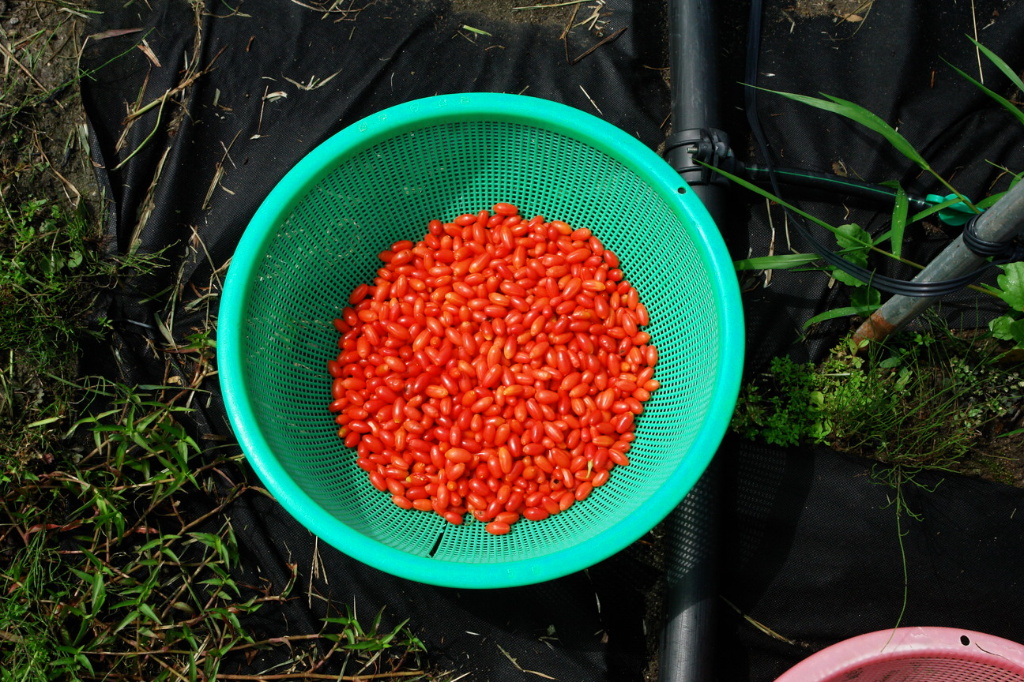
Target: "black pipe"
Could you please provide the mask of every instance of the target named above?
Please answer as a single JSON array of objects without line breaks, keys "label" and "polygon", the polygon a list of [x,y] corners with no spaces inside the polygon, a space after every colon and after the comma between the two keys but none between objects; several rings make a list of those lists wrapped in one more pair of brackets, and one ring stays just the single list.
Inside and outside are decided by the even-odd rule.
[{"label": "black pipe", "polygon": [[[732,172],[762,187],[771,187],[771,174],[773,171],[779,184],[814,190],[833,197],[837,196],[854,198],[884,206],[891,207],[896,197],[896,190],[888,187],[832,174],[788,168],[774,168],[770,170],[767,166],[736,163]],[[923,211],[932,205],[927,199],[912,195],[907,195],[908,207],[914,211]]]},{"label": "black pipe", "polygon": [[727,184],[723,178],[713,179],[706,167],[695,162],[695,157],[713,165],[723,156],[731,156],[727,134],[719,130],[718,71],[716,63],[717,45],[711,0],[669,0],[668,13],[672,133],[666,141],[665,158],[693,188],[715,218]]},{"label": "black pipe", "polygon": [[696,129],[719,126],[716,51],[716,43],[711,0],[669,0],[668,16],[672,110],[672,129],[676,132],[687,129]]},{"label": "black pipe", "polygon": [[[660,682],[703,682],[714,679],[712,670],[715,599],[715,531],[719,482],[718,468],[713,462],[695,487],[669,517],[666,524],[666,556],[667,576],[666,621],[662,631],[659,661]],[[719,130],[717,43],[711,0],[669,0],[668,19],[673,132],[666,142],[665,158],[680,174],[708,210],[717,225],[721,225],[725,210],[727,185],[693,160],[702,146],[702,158],[730,156],[728,137]]]},{"label": "black pipe", "polygon": [[718,551],[716,539],[720,481],[719,459],[717,455],[702,477],[682,502],[669,516],[666,522],[666,621],[662,629],[659,658],[659,682],[706,682],[713,679],[714,637],[717,591],[715,572]]}]

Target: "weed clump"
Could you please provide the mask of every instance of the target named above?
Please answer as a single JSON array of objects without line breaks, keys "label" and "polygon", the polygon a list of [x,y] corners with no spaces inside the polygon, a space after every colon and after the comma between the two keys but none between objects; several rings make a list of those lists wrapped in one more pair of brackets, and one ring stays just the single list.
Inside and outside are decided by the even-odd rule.
[{"label": "weed clump", "polygon": [[1007,365],[1007,358],[987,345],[955,336],[947,330],[939,334],[913,333],[893,337],[888,343],[863,350],[846,338],[819,364],[797,363],[786,357],[774,358],[768,372],[749,383],[742,391],[730,428],[739,435],[781,446],[825,444],[835,449],[888,463],[927,469],[963,470],[968,454],[982,449],[995,435],[1016,435],[1012,429],[1019,418],[1024,386],[1020,364]]}]

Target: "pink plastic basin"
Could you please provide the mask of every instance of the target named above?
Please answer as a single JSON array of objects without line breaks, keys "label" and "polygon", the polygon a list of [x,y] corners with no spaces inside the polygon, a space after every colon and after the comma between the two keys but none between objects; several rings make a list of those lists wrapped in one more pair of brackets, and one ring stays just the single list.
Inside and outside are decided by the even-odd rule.
[{"label": "pink plastic basin", "polygon": [[807,658],[778,678],[777,682],[1024,682],[1024,645],[987,634],[952,628],[914,627],[880,631],[858,636],[833,645]]}]

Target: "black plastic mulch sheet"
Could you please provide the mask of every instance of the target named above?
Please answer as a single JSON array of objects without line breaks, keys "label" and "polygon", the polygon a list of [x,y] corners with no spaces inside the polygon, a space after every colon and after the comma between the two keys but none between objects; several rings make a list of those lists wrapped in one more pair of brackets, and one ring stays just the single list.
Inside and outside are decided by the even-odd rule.
[{"label": "black plastic mulch sheet", "polygon": [[[513,1],[208,2],[100,2],[83,54],[83,92],[100,180],[110,200],[108,245],[119,252],[163,253],[170,266],[133,281],[101,302],[98,312],[113,322],[112,340],[89,355],[97,368],[134,384],[166,382],[163,325],[178,342],[206,326],[205,296],[216,295],[240,235],[267,191],[307,152],[341,128],[388,106],[423,96],[468,91],[523,93],[558,101],[603,117],[657,150],[670,128],[666,10],[662,2],[607,0],[594,24],[575,27],[562,39],[567,23],[591,20],[597,3],[512,13]],[[910,575],[904,624],[961,627],[1023,641],[1024,492],[949,475],[934,492],[906,489],[908,505],[924,520],[902,520],[902,553],[890,489],[873,481],[870,464],[820,449],[779,451],[727,439],[720,452],[723,486],[718,577],[719,604],[714,679],[765,682],[828,643],[896,624],[904,600],[903,555]],[[284,587],[297,565],[299,597],[259,611],[247,625],[265,636],[318,632],[323,618],[353,604],[365,619],[384,609],[385,625],[407,618],[437,666],[482,681],[555,678],[590,682],[643,680],[656,660],[665,584],[660,530],[590,570],[541,585],[505,590],[440,589],[398,579],[358,563],[316,539],[265,496],[244,493],[228,509],[248,577]],[[1017,69],[1024,63],[1024,2],[953,1],[875,2],[835,15],[837,3],[767,2],[757,82],[761,87],[810,94],[825,92],[862,104],[893,124],[966,194],[977,198],[1006,186],[1005,168],[1024,168],[1024,130],[950,68],[950,63],[978,77],[978,57],[966,34],[973,34]],[[935,183],[863,128],[762,92],[759,112],[780,164],[879,181],[898,180],[917,193],[937,192]],[[821,273],[775,273],[771,283],[744,277],[749,372],[761,371],[774,354],[818,358],[845,329],[840,322],[801,338],[802,322],[844,299]],[[723,115],[739,159],[756,160],[742,112],[747,3],[719,3]],[[772,233],[762,202],[739,190],[721,227],[736,257],[766,254]],[[210,400],[197,401],[192,427],[203,441],[235,447],[213,376]],[[856,222],[877,233],[887,227],[888,215],[855,204],[807,201],[803,205],[835,223]],[[926,259],[949,240],[940,229],[913,229],[907,251]],[[973,324],[987,312],[975,299],[954,296],[943,309],[954,324]],[[986,85],[1007,96],[1015,95],[1003,76],[982,59]],[[280,660],[271,652],[238,670],[255,674]],[[784,227],[775,219],[775,249],[784,253]],[[146,113],[131,119],[126,113],[151,102]],[[212,504],[195,499],[197,516]]]}]

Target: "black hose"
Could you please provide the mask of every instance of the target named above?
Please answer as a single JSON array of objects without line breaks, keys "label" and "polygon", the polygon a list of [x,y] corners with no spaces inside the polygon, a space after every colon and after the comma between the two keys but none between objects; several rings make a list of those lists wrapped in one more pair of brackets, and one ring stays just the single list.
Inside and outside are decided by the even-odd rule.
[{"label": "black hose", "polygon": [[[889,187],[832,174],[791,168],[774,168],[753,164],[737,164],[735,173],[755,184],[770,186],[772,171],[780,185],[790,185],[831,194],[841,193],[845,196],[853,197],[879,204],[892,205],[896,199],[897,191]],[[907,195],[908,206],[915,211],[922,211],[931,207],[932,203],[927,199],[912,195]]]}]

